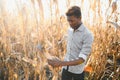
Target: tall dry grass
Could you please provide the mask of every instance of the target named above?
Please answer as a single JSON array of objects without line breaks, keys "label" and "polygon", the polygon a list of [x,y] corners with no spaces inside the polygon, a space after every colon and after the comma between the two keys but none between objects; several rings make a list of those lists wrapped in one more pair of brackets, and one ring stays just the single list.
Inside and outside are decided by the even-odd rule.
[{"label": "tall dry grass", "polygon": [[[54,19],[53,17],[48,21],[50,22],[45,22],[43,16],[44,16],[43,9],[42,1],[40,0],[28,0],[29,6],[28,6],[24,4],[20,1],[14,0],[16,4],[17,12],[18,10],[18,15],[14,16],[8,13],[6,10],[4,5],[1,5],[0,10],[1,8],[0,19],[0,71],[0,79],[3,80],[24,80],[22,79],[29,80],[48,80],[48,78],[52,78],[52,80],[56,80],[61,78],[60,77],[61,68],[53,68],[48,65],[47,64],[47,58],[51,58],[51,57],[55,56],[62,60],[63,60],[64,56],[66,52],[66,34],[68,26],[69,26],[64,16],[59,16],[58,0],[51,0],[51,4],[49,5],[51,9],[54,4],[56,7],[56,14]],[[116,61],[120,58],[119,53],[120,55],[120,31],[113,28],[113,25],[106,23],[105,26],[101,25],[102,19],[101,14],[95,14],[97,13],[101,13],[98,11],[101,11],[100,2],[96,2],[96,0],[93,0],[91,7],[91,8],[94,12],[95,16],[96,15],[93,19],[100,22],[98,23],[91,27],[91,26],[86,23],[85,23],[88,27],[93,33],[95,38],[92,50],[91,55],[88,61],[88,65],[92,67],[92,72],[89,73],[91,74],[85,78],[88,80],[94,80],[115,79],[119,79],[120,77],[119,70],[120,72],[119,67]],[[38,44],[41,45],[41,50],[38,50],[37,47]],[[70,5],[68,4],[72,1],[68,0],[67,3],[68,8]],[[35,6],[35,4],[38,4],[38,10]],[[96,6],[99,7],[99,10],[96,9]],[[111,63],[109,63],[109,62],[109,57],[111,61]],[[55,16],[53,15],[51,14],[51,16]],[[84,2],[83,0],[81,1]],[[4,4],[6,3],[5,1]],[[52,9],[51,11],[52,14]]]},{"label": "tall dry grass", "polygon": [[[117,79],[119,80],[119,76],[114,77],[116,76],[114,75],[119,75],[119,72],[117,72],[117,68],[119,68],[118,63],[117,65],[117,60],[120,56],[119,55],[120,42],[119,44],[120,40],[120,33],[119,29],[118,31],[114,31],[116,30],[110,26],[103,27],[99,27],[99,25],[97,28],[93,30],[95,37],[94,43],[93,46],[92,53],[88,62],[88,64],[92,67],[93,71],[91,72],[89,78],[87,79],[92,80],[92,79],[95,80],[113,79],[117,80]],[[110,60],[111,62],[108,61]],[[113,72],[114,74],[111,73]],[[114,59],[111,59],[112,58]],[[113,76],[110,76],[111,75]]]}]

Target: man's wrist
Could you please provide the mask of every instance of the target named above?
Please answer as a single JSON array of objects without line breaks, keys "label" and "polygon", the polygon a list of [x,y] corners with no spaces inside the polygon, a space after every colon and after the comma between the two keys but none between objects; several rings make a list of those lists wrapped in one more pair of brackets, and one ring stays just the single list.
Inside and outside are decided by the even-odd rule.
[{"label": "man's wrist", "polygon": [[68,65],[68,61],[61,61],[60,64],[60,66],[67,66]]}]

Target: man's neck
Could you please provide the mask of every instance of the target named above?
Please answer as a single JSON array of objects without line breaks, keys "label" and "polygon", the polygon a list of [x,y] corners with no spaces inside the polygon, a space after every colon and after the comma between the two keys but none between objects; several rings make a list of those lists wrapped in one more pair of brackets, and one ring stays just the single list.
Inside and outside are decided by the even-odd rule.
[{"label": "man's neck", "polygon": [[74,28],[74,32],[76,30],[81,26],[82,22],[81,22]]}]

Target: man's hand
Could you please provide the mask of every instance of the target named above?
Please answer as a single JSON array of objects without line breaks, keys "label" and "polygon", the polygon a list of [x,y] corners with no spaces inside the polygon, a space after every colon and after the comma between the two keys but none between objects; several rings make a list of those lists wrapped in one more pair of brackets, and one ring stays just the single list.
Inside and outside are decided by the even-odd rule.
[{"label": "man's hand", "polygon": [[54,58],[56,59],[48,59],[48,64],[54,67],[60,67],[62,63],[62,61],[59,61],[61,60]]}]

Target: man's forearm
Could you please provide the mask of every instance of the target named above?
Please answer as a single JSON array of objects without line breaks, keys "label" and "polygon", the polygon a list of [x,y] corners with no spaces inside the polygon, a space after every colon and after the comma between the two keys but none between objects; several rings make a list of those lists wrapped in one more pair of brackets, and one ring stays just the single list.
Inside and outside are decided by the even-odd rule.
[{"label": "man's forearm", "polygon": [[71,61],[63,61],[59,64],[62,66],[68,66],[66,65],[70,66],[73,66],[81,64],[85,61],[84,60],[83,58],[81,58]]}]

